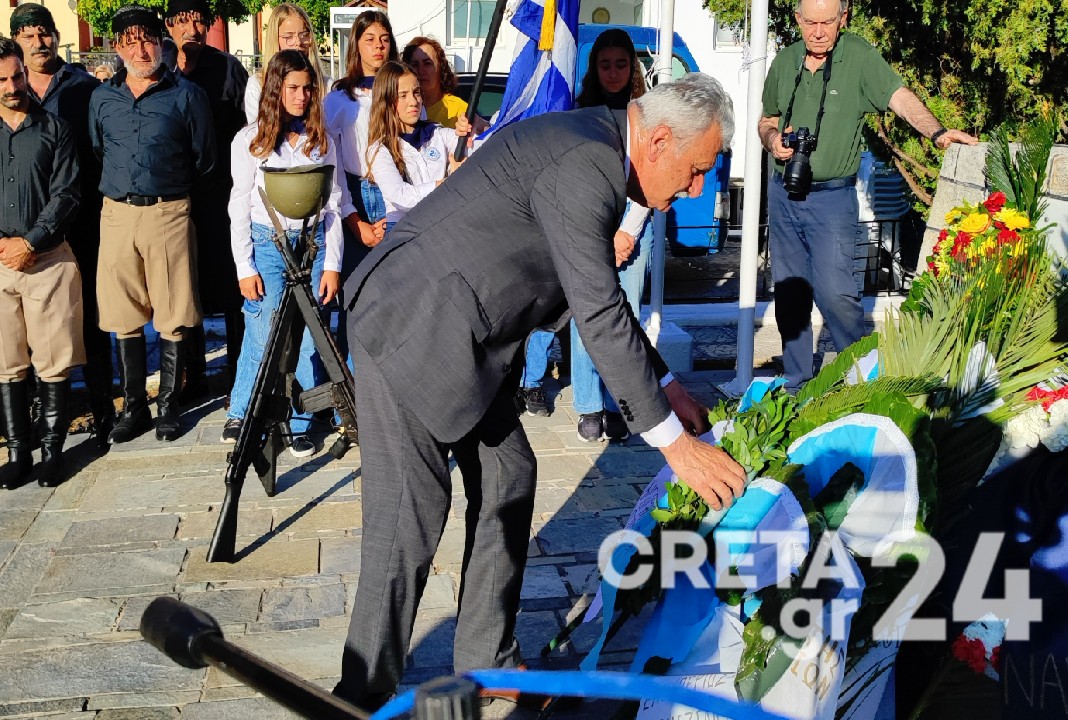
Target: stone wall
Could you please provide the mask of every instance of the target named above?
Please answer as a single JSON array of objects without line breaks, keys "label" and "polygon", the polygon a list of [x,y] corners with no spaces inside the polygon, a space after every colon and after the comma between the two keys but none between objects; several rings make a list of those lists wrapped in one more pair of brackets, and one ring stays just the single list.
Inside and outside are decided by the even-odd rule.
[{"label": "stone wall", "polygon": [[[976,146],[954,144],[946,151],[935,196],[929,216],[920,258],[926,258],[931,253],[947,211],[964,200],[975,203],[986,197],[984,168],[987,143],[982,143]],[[1063,257],[1068,258],[1068,146],[1058,145],[1053,148],[1047,170],[1045,193],[1048,203],[1045,222],[1057,225],[1049,233],[1050,246]]]}]

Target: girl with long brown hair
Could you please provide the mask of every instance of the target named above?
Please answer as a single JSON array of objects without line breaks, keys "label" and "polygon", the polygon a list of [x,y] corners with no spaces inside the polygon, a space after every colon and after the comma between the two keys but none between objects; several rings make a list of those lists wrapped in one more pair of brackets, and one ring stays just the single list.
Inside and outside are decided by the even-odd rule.
[{"label": "girl with long brown hair", "polygon": [[[625,110],[630,101],[643,95],[646,90],[641,66],[630,37],[624,30],[613,28],[605,31],[596,39],[590,53],[589,64],[576,105],[580,107],[606,106],[615,110]],[[629,438],[629,431],[620,411],[604,384],[581,340],[573,320],[571,326],[571,372],[574,410],[579,416],[577,432],[580,440],[587,442],[602,439],[619,442]],[[625,215],[614,239],[616,261],[621,286],[635,316],[640,318],[640,302],[652,248],[652,224],[649,220],[649,210],[628,200]]]},{"label": "girl with long brown hair", "polygon": [[[630,101],[644,94],[646,90],[641,66],[629,35],[621,29],[613,28],[601,33],[594,42],[576,105],[581,108],[603,105],[615,110],[624,110]],[[579,440],[589,442],[605,440],[623,441],[630,435],[623,418],[603,383],[572,321],[571,326],[571,375],[574,411],[579,415],[577,430]],[[626,213],[613,241],[621,286],[635,316],[639,317],[639,304],[651,249],[652,229],[648,219],[648,210],[628,200]],[[553,338],[551,333],[535,330],[527,342],[526,360],[520,392],[528,414],[546,416],[551,413],[541,381],[546,371],[549,348]]]},{"label": "girl with long brown hair", "polygon": [[459,117],[454,131],[421,119],[423,107],[418,77],[410,67],[400,62],[388,62],[381,68],[374,81],[369,126],[367,157],[368,177],[380,187],[386,206],[387,230],[423,198],[444,181],[460,164],[454,160],[454,152],[460,138],[469,135],[471,127],[464,116]]},{"label": "girl with long brown hair", "polygon": [[[235,442],[250,402],[253,383],[263,356],[273,316],[279,305],[285,285],[283,259],[272,239],[275,233],[259,191],[264,185],[264,169],[319,165],[338,166],[334,144],[326,128],[321,104],[322,80],[309,58],[297,50],[283,50],[274,55],[267,68],[256,122],[238,133],[231,146],[233,184],[228,209],[231,225],[231,243],[244,305],[246,324],[230,406],[221,441]],[[342,193],[335,177],[318,226],[315,230],[316,253],[312,266],[312,287],[322,305],[332,301],[338,290],[343,248],[339,205]],[[316,386],[314,348],[308,330],[304,332],[295,376],[303,389]],[[294,413],[291,418],[291,454],[302,458],[315,451],[306,435],[311,415]],[[287,238],[297,256],[303,248],[296,247],[303,221],[279,217],[287,232]]]},{"label": "girl with long brown hair", "polygon": [[[344,239],[345,247],[341,280],[343,284],[370,250],[381,241],[385,233],[385,207],[380,190],[366,179],[364,160],[367,143],[368,115],[371,103],[371,88],[375,75],[384,63],[397,58],[397,46],[388,17],[382,11],[366,10],[356,17],[351,27],[346,58],[347,75],[334,83],[333,89],[324,100],[327,124],[338,143],[338,153],[342,166],[338,178],[343,190],[341,211],[344,219]],[[342,355],[347,355],[346,311],[338,311],[336,341]]]}]

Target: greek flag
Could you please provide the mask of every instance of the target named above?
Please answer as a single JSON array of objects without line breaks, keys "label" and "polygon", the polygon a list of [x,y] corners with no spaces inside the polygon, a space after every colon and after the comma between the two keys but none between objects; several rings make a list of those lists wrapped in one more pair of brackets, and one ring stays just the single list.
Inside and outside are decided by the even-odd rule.
[{"label": "greek flag", "polygon": [[574,98],[574,91],[579,0],[518,0],[510,6],[511,22],[520,32],[501,107],[491,127],[483,134],[483,138],[516,121],[546,112],[572,109]]}]

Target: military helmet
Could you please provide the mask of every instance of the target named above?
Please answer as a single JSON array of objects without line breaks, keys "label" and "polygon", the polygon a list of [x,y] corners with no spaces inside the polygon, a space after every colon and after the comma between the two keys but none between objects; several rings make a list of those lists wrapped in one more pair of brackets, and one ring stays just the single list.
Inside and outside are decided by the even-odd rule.
[{"label": "military helmet", "polygon": [[290,219],[306,219],[315,215],[326,203],[331,191],[334,169],[334,165],[305,165],[289,168],[264,168],[264,187],[267,197],[278,212]]}]

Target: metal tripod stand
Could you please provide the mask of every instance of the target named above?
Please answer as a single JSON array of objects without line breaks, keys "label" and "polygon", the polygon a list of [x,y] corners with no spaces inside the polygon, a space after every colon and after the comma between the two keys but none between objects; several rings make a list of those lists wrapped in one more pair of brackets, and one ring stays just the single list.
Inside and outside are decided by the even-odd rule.
[{"label": "metal tripod stand", "polygon": [[[306,413],[335,407],[341,417],[343,435],[330,451],[339,458],[349,446],[358,442],[353,378],[322,317],[311,286],[311,270],[318,248],[315,237],[323,202],[314,210],[314,222],[309,227],[309,217],[304,217],[297,248],[302,254],[298,261],[289,247],[285,230],[265,192],[259,189],[276,231],[273,241],[285,264],[285,286],[279,306],[273,317],[264,355],[256,376],[249,407],[239,432],[235,448],[228,456],[228,466],[225,476],[225,497],[207,555],[208,562],[234,562],[239,500],[249,466],[253,466],[268,497],[276,495],[277,458],[283,449],[286,424],[293,404]],[[302,335],[305,327],[322,358],[329,380],[323,384],[303,391],[295,398],[291,379],[296,368]]]}]

